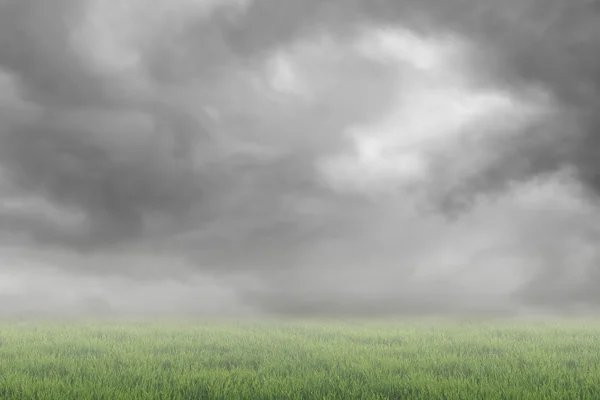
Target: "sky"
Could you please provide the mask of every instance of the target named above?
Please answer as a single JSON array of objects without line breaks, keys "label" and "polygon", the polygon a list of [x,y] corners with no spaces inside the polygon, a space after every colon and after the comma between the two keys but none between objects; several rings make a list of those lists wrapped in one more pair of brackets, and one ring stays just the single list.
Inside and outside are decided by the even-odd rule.
[{"label": "sky", "polygon": [[374,315],[448,313],[594,312],[600,309],[600,251],[597,247],[600,231],[600,63],[600,3],[587,0],[422,0],[121,0],[0,0],[0,314],[43,313],[86,313],[236,315]]}]

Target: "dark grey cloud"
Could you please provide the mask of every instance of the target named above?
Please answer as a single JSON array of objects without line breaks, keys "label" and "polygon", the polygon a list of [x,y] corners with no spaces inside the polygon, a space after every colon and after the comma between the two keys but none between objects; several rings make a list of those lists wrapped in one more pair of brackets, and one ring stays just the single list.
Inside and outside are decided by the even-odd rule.
[{"label": "dark grey cloud", "polygon": [[4,70],[15,75],[18,80],[24,97],[30,100],[46,104],[72,106],[79,104],[105,103],[107,94],[101,78],[84,67],[71,47],[70,29],[81,16],[86,3],[68,0],[58,0],[50,2],[43,2],[32,0],[24,1],[4,1],[0,6],[1,35],[0,48],[0,64]]},{"label": "dark grey cloud", "polygon": [[[4,200],[43,199],[46,209],[0,207],[0,239],[7,243],[89,256],[124,252],[161,253],[184,258],[197,271],[221,277],[242,273],[260,282],[259,289],[236,284],[242,299],[272,312],[317,312],[354,313],[468,310],[468,302],[485,294],[462,291],[457,278],[446,280],[433,276],[430,283],[415,282],[414,271],[439,262],[433,254],[441,248],[439,243],[476,232],[494,232],[482,225],[481,206],[496,214],[491,204],[515,208],[504,196],[532,180],[550,178],[566,169],[594,204],[599,187],[597,156],[600,65],[594,49],[600,40],[597,4],[589,1],[504,2],[432,1],[250,1],[244,8],[225,2],[203,13],[145,20],[146,12],[109,30],[101,30],[102,15],[87,20],[92,1],[6,0],[0,3],[0,70],[16,89],[0,102],[0,197]],[[534,88],[547,97],[546,113],[534,123],[507,128],[485,124],[472,128],[497,132],[475,142],[432,151],[432,173],[408,188],[392,182],[386,196],[369,189],[340,191],[318,169],[324,159],[351,151],[353,143],[346,133],[349,128],[377,123],[394,107],[399,86],[411,91],[411,78],[398,77],[396,66],[359,56],[352,44],[365,30],[398,26],[435,39],[451,32],[464,38],[471,45],[466,62],[471,88],[498,88],[526,98]],[[583,261],[586,279],[566,284],[572,262],[560,242],[566,235],[583,243],[595,242],[597,233],[589,227],[591,218],[566,217],[574,226],[560,233],[541,228],[546,221],[556,230],[558,216],[540,213],[531,219],[530,235],[549,235],[547,246],[527,238],[503,251],[508,239],[498,236],[493,248],[521,259],[537,255],[535,272],[510,301],[551,306],[580,302],[598,306],[594,289],[600,275],[592,257]],[[283,51],[303,64],[313,80],[312,99],[269,93],[264,72],[265,61]],[[124,265],[99,268],[63,267],[69,274],[78,269],[101,276],[116,273],[145,275]],[[366,281],[369,268],[381,275],[369,290],[355,289],[344,276]],[[464,244],[454,251],[470,253],[454,264],[472,267],[477,249]],[[469,172],[453,175],[457,167],[482,154]],[[160,5],[133,1],[127,4],[151,12]],[[49,216],[50,211],[73,216],[72,224]],[[94,55],[103,51],[112,64],[103,65]],[[490,308],[510,307],[499,298],[493,300]],[[380,287],[387,279],[398,281],[398,287]],[[121,50],[103,49],[103,39]],[[552,256],[552,248],[558,246],[562,256]],[[164,276],[177,274],[166,266]]]},{"label": "dark grey cloud", "polygon": [[[24,97],[44,106],[41,115],[29,121],[11,124],[2,135],[2,163],[12,181],[24,190],[38,194],[57,204],[85,213],[89,227],[82,233],[68,237],[56,235],[51,242],[60,237],[68,241],[64,245],[91,250],[99,249],[144,237],[155,217],[161,230],[169,232],[185,230],[190,217],[193,224],[189,229],[198,229],[214,220],[227,219],[229,213],[243,213],[253,217],[263,216],[264,222],[257,221],[251,240],[260,243],[260,237],[272,235],[285,228],[285,221],[278,222],[281,213],[290,214],[279,205],[281,193],[292,190],[309,195],[320,187],[312,172],[314,159],[325,150],[325,138],[317,136],[327,130],[338,132],[348,120],[343,111],[364,112],[350,101],[351,110],[337,110],[337,115],[325,117],[323,122],[306,122],[296,127],[286,126],[283,120],[270,127],[259,120],[247,121],[235,134],[248,135],[260,145],[276,143],[272,160],[262,160],[252,153],[229,156],[223,152],[237,151],[229,147],[224,150],[202,125],[201,118],[161,98],[144,98],[134,101],[106,98],[106,88],[113,84],[109,79],[92,76],[70,46],[68,19],[74,7],[68,3],[60,4],[50,13],[43,13],[43,6],[31,2],[24,4],[10,2],[6,19],[35,23],[36,29],[26,30],[26,44],[20,42],[17,28],[6,28],[16,39],[6,38],[6,70],[14,72],[26,91]],[[199,66],[191,73],[209,88],[214,75],[204,68],[227,66],[227,60],[218,55],[196,56],[193,48],[185,48],[184,54],[189,54]],[[172,59],[167,52],[177,45],[170,43],[164,48],[156,46],[157,57],[177,67],[189,60]],[[184,29],[185,35],[192,35],[185,44],[197,46],[196,38],[205,36],[195,30],[205,27],[198,23]],[[150,122],[137,124],[118,121],[127,113],[136,113]],[[236,190],[247,177],[253,181],[246,185],[247,195]],[[208,45],[226,49],[226,43],[215,43],[209,34]],[[189,158],[198,157],[202,165],[192,166]],[[86,93],[77,80],[80,75],[85,81]],[[278,140],[279,130],[286,130],[284,140]],[[165,222],[179,227],[164,229]],[[233,203],[232,209],[223,207],[223,203]],[[37,228],[32,235],[41,237]],[[191,154],[197,148],[201,156]]]}]

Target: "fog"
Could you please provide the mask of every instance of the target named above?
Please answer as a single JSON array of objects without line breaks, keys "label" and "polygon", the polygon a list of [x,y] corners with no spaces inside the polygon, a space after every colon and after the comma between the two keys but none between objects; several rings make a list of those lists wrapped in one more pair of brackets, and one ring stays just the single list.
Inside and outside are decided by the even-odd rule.
[{"label": "fog", "polygon": [[600,252],[596,245],[600,235],[600,85],[600,9],[595,2],[580,0],[511,1],[441,0],[124,0],[118,3],[96,0],[0,0],[0,315],[38,314],[357,315],[561,312],[596,312],[600,307]]}]

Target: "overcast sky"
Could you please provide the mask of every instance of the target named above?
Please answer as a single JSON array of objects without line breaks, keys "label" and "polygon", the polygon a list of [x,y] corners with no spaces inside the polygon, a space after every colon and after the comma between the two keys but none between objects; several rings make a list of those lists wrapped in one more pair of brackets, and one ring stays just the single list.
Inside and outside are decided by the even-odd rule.
[{"label": "overcast sky", "polygon": [[45,311],[86,312],[102,309],[128,313],[183,313],[370,314],[475,311],[597,309],[600,305],[600,197],[600,54],[600,5],[587,0],[425,0],[120,0],[0,0],[0,313]]}]

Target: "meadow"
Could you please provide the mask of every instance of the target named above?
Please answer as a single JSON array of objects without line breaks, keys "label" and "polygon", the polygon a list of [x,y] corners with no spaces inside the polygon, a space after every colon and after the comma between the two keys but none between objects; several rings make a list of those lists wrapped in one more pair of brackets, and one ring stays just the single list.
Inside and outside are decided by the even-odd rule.
[{"label": "meadow", "polygon": [[78,399],[242,399],[246,400],[325,399],[520,399],[600,399],[600,323],[589,320],[563,320],[527,321],[414,319],[393,321],[375,320],[174,320],[13,320],[0,321],[0,399]]}]

